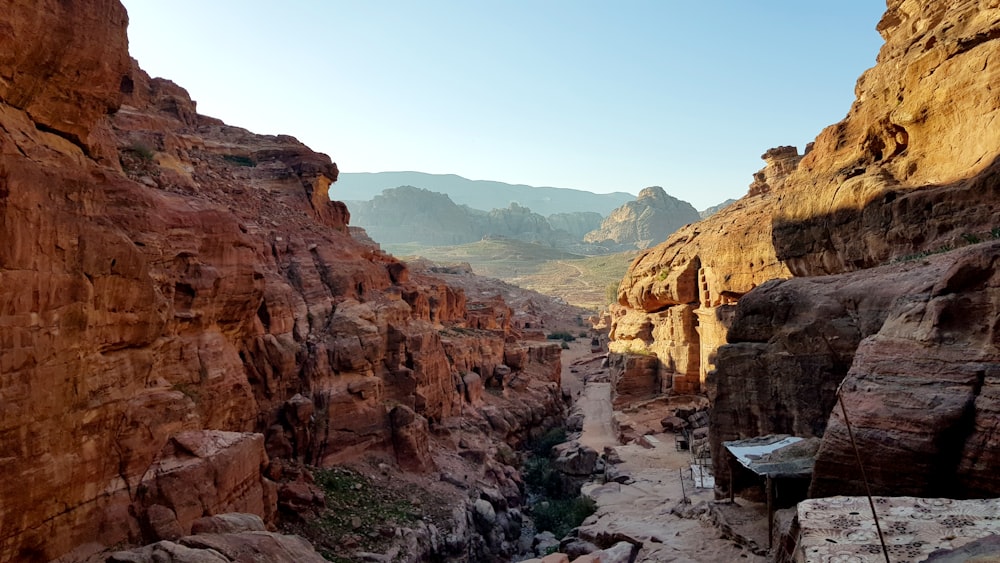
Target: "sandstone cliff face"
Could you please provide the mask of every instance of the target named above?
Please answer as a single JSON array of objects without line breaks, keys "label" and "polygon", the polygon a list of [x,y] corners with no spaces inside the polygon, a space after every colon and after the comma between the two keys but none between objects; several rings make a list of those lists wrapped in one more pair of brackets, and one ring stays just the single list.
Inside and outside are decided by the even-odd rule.
[{"label": "sandstone cliff face", "polygon": [[[674,390],[690,389],[717,368],[707,388],[716,401],[713,430],[717,453],[721,440],[774,431],[824,436],[823,461],[817,468],[816,493],[831,493],[843,482],[849,456],[835,416],[826,429],[836,387],[848,372],[871,373],[864,363],[880,358],[885,371],[892,358],[905,358],[901,365],[930,379],[956,377],[967,395],[939,414],[928,414],[924,425],[943,428],[933,443],[950,442],[958,432],[963,449],[980,440],[965,432],[992,410],[985,376],[958,366],[965,363],[942,340],[920,339],[914,345],[878,336],[908,292],[934,295],[934,285],[947,278],[950,265],[932,259],[923,274],[873,272],[873,268],[995,238],[1000,200],[1000,128],[992,126],[1000,109],[1000,97],[993,86],[1000,75],[995,60],[1000,48],[1000,4],[993,0],[940,3],[890,0],[878,28],[886,41],[875,66],[858,79],[856,100],[845,119],[823,131],[802,157],[790,146],[765,152],[766,167],[757,174],[747,196],[705,220],[680,230],[664,243],[637,257],[621,285],[611,350],[623,353],[635,348],[658,355],[661,372],[674,373]],[[892,424],[908,425],[906,411],[926,398],[878,399],[878,404],[853,397],[869,446],[892,435]],[[901,486],[911,491],[931,491],[928,480],[952,463],[966,471],[977,472],[977,463],[953,452],[919,467]],[[965,331],[972,357],[989,356],[992,344],[974,336],[993,321],[989,318],[960,327],[947,322],[950,331]],[[677,378],[676,344],[696,344],[700,363]],[[989,302],[989,282],[957,292],[972,303]],[[960,474],[965,495],[996,486],[970,474]],[[767,280],[830,274],[847,276],[776,283]],[[905,388],[918,379],[894,379]],[[909,362],[910,357],[928,358],[918,366]],[[693,317],[679,312],[693,306]],[[945,253],[946,261],[965,260]]]},{"label": "sandstone cliff face", "polygon": [[[401,404],[425,425],[453,416],[469,401],[461,369],[489,373],[519,349],[509,326],[510,311],[497,306],[494,319],[468,315],[464,293],[429,275],[409,273],[406,265],[349,235],[347,208],[326,195],[338,172],[335,163],[288,136],[260,136],[200,115],[185,91],[167,80],[148,78],[126,54],[125,11],[118,2],[14,2],[0,13],[0,52],[0,278],[0,469],[0,561],[49,560],[83,546],[141,539],[150,506],[166,508],[185,529],[194,518],[225,510],[253,511],[268,519],[275,509],[274,486],[261,472],[271,458],[286,457],[318,464],[334,463],[371,448],[392,452],[405,436],[394,432],[390,408]],[[545,374],[558,366],[558,357],[535,351],[516,368]],[[552,398],[528,418],[558,407],[558,390],[542,387]],[[471,322],[484,327],[471,334],[444,332]]]},{"label": "sandstone cliff face", "polygon": [[[946,271],[931,271],[925,287],[898,296],[879,331],[861,342],[843,385],[842,395],[848,416],[874,494],[896,494],[933,497],[976,498],[996,496],[1000,490],[998,428],[1000,424],[1000,289],[1000,242],[977,245],[932,262]],[[863,489],[842,413],[833,408],[818,457],[811,495],[820,496],[847,489],[858,495]]]},{"label": "sandstone cliff face", "polygon": [[[731,343],[718,349],[717,368],[708,378],[713,448],[721,460],[721,442],[777,432],[823,438],[812,484],[812,496],[865,493],[836,392],[843,382],[841,393],[873,493],[925,496],[974,497],[995,495],[1000,488],[995,475],[997,408],[997,301],[995,264],[1000,257],[1000,242],[994,241],[923,259],[854,273],[768,282],[741,299],[728,336]],[[727,483],[726,465],[718,467]]]},{"label": "sandstone cliff face", "polygon": [[582,240],[587,233],[598,228],[603,220],[603,218],[599,213],[593,212],[573,212],[571,213],[560,213],[552,214],[547,217],[549,223],[553,229],[565,231],[577,240]]},{"label": "sandstone cliff face", "polygon": [[607,246],[615,250],[642,249],[661,242],[679,228],[685,225],[699,220],[699,214],[690,204],[670,196],[658,185],[641,190],[635,201],[628,202],[612,212],[603,221],[600,228],[584,235],[584,242]]}]

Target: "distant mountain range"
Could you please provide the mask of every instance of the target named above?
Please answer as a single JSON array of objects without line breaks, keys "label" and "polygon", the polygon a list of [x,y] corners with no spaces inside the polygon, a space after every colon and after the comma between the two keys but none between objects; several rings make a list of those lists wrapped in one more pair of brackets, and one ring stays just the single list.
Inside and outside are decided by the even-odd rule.
[{"label": "distant mountain range", "polygon": [[[540,188],[489,181],[473,181],[453,175],[438,175],[415,172],[385,172],[381,173],[344,173],[330,191],[332,197],[346,202],[351,214],[351,224],[365,229],[373,240],[391,247],[402,245],[412,252],[420,248],[462,245],[489,239],[528,242],[582,255],[600,255],[649,247],[663,241],[678,228],[700,220],[698,211],[688,203],[671,196],[658,186],[644,188],[637,198],[625,193],[599,194],[565,188]],[[413,180],[424,185],[390,185],[404,180]]]},{"label": "distant mountain range", "polygon": [[330,189],[331,199],[343,201],[368,201],[381,194],[383,190],[403,186],[411,186],[448,195],[454,203],[481,210],[504,209],[515,203],[543,216],[563,213],[584,212],[595,212],[605,216],[625,203],[635,199],[634,195],[623,192],[600,194],[570,188],[537,187],[482,180],[470,180],[457,175],[414,172],[379,172],[375,173],[341,173],[337,181]]},{"label": "distant mountain range", "polygon": [[411,186],[402,186],[384,190],[369,201],[347,201],[352,224],[364,228],[372,239],[385,244],[413,243],[435,246],[464,244],[491,237],[513,239],[567,249],[579,244],[584,234],[600,226],[602,216],[595,212],[579,212],[555,214],[547,218],[517,203],[487,211],[475,209],[467,205],[457,205],[449,195]]}]

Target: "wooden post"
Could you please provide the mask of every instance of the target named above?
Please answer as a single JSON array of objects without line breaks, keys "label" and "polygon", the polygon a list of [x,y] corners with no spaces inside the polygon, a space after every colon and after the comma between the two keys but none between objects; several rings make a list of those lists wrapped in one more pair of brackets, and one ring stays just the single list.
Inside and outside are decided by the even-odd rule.
[{"label": "wooden post", "polygon": [[732,505],[735,501],[735,484],[735,473],[733,461],[734,461],[734,457],[731,452],[727,451],[727,460],[729,468],[730,474],[730,484],[729,499]]},{"label": "wooden post", "polygon": [[773,539],[773,525],[774,507],[773,509],[774,486],[773,481],[770,475],[766,475],[766,482],[767,509],[768,517],[768,533],[769,537],[768,541],[769,551],[772,547]]}]

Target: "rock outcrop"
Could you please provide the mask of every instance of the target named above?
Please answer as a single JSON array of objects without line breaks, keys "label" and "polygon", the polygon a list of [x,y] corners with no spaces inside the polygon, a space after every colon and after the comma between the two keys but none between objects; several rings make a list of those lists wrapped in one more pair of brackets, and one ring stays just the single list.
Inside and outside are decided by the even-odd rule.
[{"label": "rock outcrop", "polygon": [[384,244],[412,244],[430,246],[456,245],[474,242],[486,238],[504,238],[537,243],[563,248],[582,246],[581,240],[585,234],[601,223],[601,216],[591,212],[583,212],[554,215],[549,219],[515,202],[503,208],[496,208],[486,211],[455,204],[448,195],[410,186],[402,186],[385,190],[369,201],[349,201],[353,222],[367,231],[370,236]]},{"label": "rock outcrop", "polygon": [[326,561],[308,542],[297,536],[276,534],[268,531],[263,521],[253,513],[227,513],[199,519],[192,534],[183,537],[167,538],[135,550],[114,552],[105,560],[109,563],[160,563],[166,561],[173,563],[233,563],[243,561],[266,561],[270,563],[321,563]]},{"label": "rock outcrop", "polygon": [[[747,196],[701,222],[686,227],[637,258],[619,287],[620,310],[614,313],[612,352],[641,351],[656,353],[662,370],[678,372],[675,348],[697,347],[681,377],[673,377],[675,392],[704,386],[710,372],[716,466],[726,470],[718,448],[722,440],[775,431],[824,437],[813,493],[857,491],[842,424],[834,408],[835,392],[845,375],[844,400],[871,462],[880,468],[873,478],[893,494],[941,492],[940,477],[953,479],[946,492],[956,495],[997,494],[1000,488],[980,471],[994,406],[987,363],[993,355],[990,277],[982,271],[992,251],[979,243],[999,237],[995,220],[1000,209],[1000,128],[991,126],[1000,111],[1000,97],[991,86],[1000,72],[994,62],[1000,48],[1000,6],[991,1],[930,3],[890,0],[878,28],[885,41],[875,65],[858,79],[856,100],[844,120],[824,130],[802,156],[791,146],[765,152],[766,167],[756,174]],[[891,451],[908,466],[898,475],[899,464],[876,452]],[[904,445],[886,450],[881,445],[898,438]],[[925,266],[911,264],[932,255]]]},{"label": "rock outcrop", "polygon": [[615,250],[644,249],[661,242],[684,225],[698,221],[700,217],[697,211],[688,203],[677,199],[669,195],[659,186],[651,186],[640,191],[636,200],[626,203],[609,214],[603,221],[600,228],[585,234],[584,242],[607,246]]},{"label": "rock outcrop", "polygon": [[[199,114],[185,90],[167,80],[150,78],[127,56],[126,13],[118,1],[94,0],[83,2],[8,3],[0,17],[0,227],[0,461],[0,561],[28,561],[83,556],[97,548],[157,536],[188,535],[196,518],[224,511],[253,511],[270,523],[278,506],[275,488],[263,469],[280,457],[324,466],[368,452],[394,453],[424,469],[422,429],[477,407],[464,374],[491,374],[505,364],[509,378],[532,392],[511,442],[562,406],[551,369],[559,370],[558,346],[520,343],[510,309],[497,302],[487,311],[468,311],[465,293],[426,273],[411,273],[405,264],[349,234],[347,208],[327,195],[339,172],[333,162],[290,137],[258,135]],[[393,407],[414,412],[411,425],[391,416]]]},{"label": "rock outcrop", "polygon": [[[411,186],[402,186],[395,188],[387,189],[369,201],[349,201],[355,224],[364,228],[374,239],[386,244],[415,242],[430,245],[448,245],[468,243],[481,239],[483,235],[475,219],[476,210],[455,204],[447,195]],[[481,217],[484,212],[477,212]]]},{"label": "rock outcrop", "polygon": [[571,213],[558,213],[552,214],[547,217],[549,224],[553,229],[565,231],[577,240],[582,240],[587,233],[600,227],[603,220],[603,216],[595,212],[575,212]]},{"label": "rock outcrop", "polygon": [[705,219],[711,216],[732,204],[737,201],[734,199],[728,199],[723,202],[714,206],[709,207],[703,210],[699,211],[699,215],[701,219]]}]

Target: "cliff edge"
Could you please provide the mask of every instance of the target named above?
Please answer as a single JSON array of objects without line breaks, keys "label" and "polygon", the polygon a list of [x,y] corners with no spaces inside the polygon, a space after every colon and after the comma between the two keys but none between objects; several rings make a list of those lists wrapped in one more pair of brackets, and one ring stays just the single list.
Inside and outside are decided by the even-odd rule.
[{"label": "cliff edge", "polygon": [[[327,197],[339,174],[335,163],[289,136],[258,135],[199,114],[183,87],[145,74],[127,54],[127,15],[118,0],[12,2],[0,10],[0,208],[0,470],[0,561],[48,560],[86,555],[115,544],[156,540],[164,528],[188,534],[197,518],[227,512],[250,512],[273,524],[282,489],[274,482],[283,472],[274,460],[330,466],[368,452],[383,452],[408,471],[433,471],[427,429],[461,413],[515,446],[529,427],[561,414],[558,345],[523,342],[503,299],[471,297],[428,273],[418,272],[349,233],[347,207]],[[501,430],[492,431],[481,413],[486,402],[500,402],[508,416]],[[497,463],[489,459],[478,466],[503,491],[516,487]],[[484,397],[484,385],[502,386],[515,377],[519,388]],[[451,548],[469,551],[464,535]]]},{"label": "cliff edge", "polygon": [[[892,451],[881,448],[898,424],[936,445],[920,449],[922,462],[904,479],[906,491],[934,492],[928,480],[960,476],[963,482],[947,489],[959,495],[1000,493],[993,480],[977,477],[996,383],[989,369],[958,368],[959,363],[987,361],[995,352],[992,280],[983,269],[994,254],[1000,191],[1000,96],[994,86],[1000,76],[1000,4],[994,1],[926,2],[891,0],[877,28],[885,40],[875,65],[857,80],[856,99],[844,120],[823,130],[803,155],[792,146],[769,150],[745,197],[705,220],[686,227],[636,259],[620,285],[612,330],[612,352],[656,354],[663,386],[678,392],[707,390],[713,402],[713,441],[722,490],[728,487],[720,442],[774,432],[824,437],[814,485],[814,493],[854,492],[855,478],[844,475],[850,454],[833,406],[842,380],[847,408],[859,412],[859,432],[879,490],[892,491],[900,475]],[[953,410],[939,412],[933,389],[953,384],[966,390]],[[911,336],[900,332],[903,325],[914,328]]]}]

